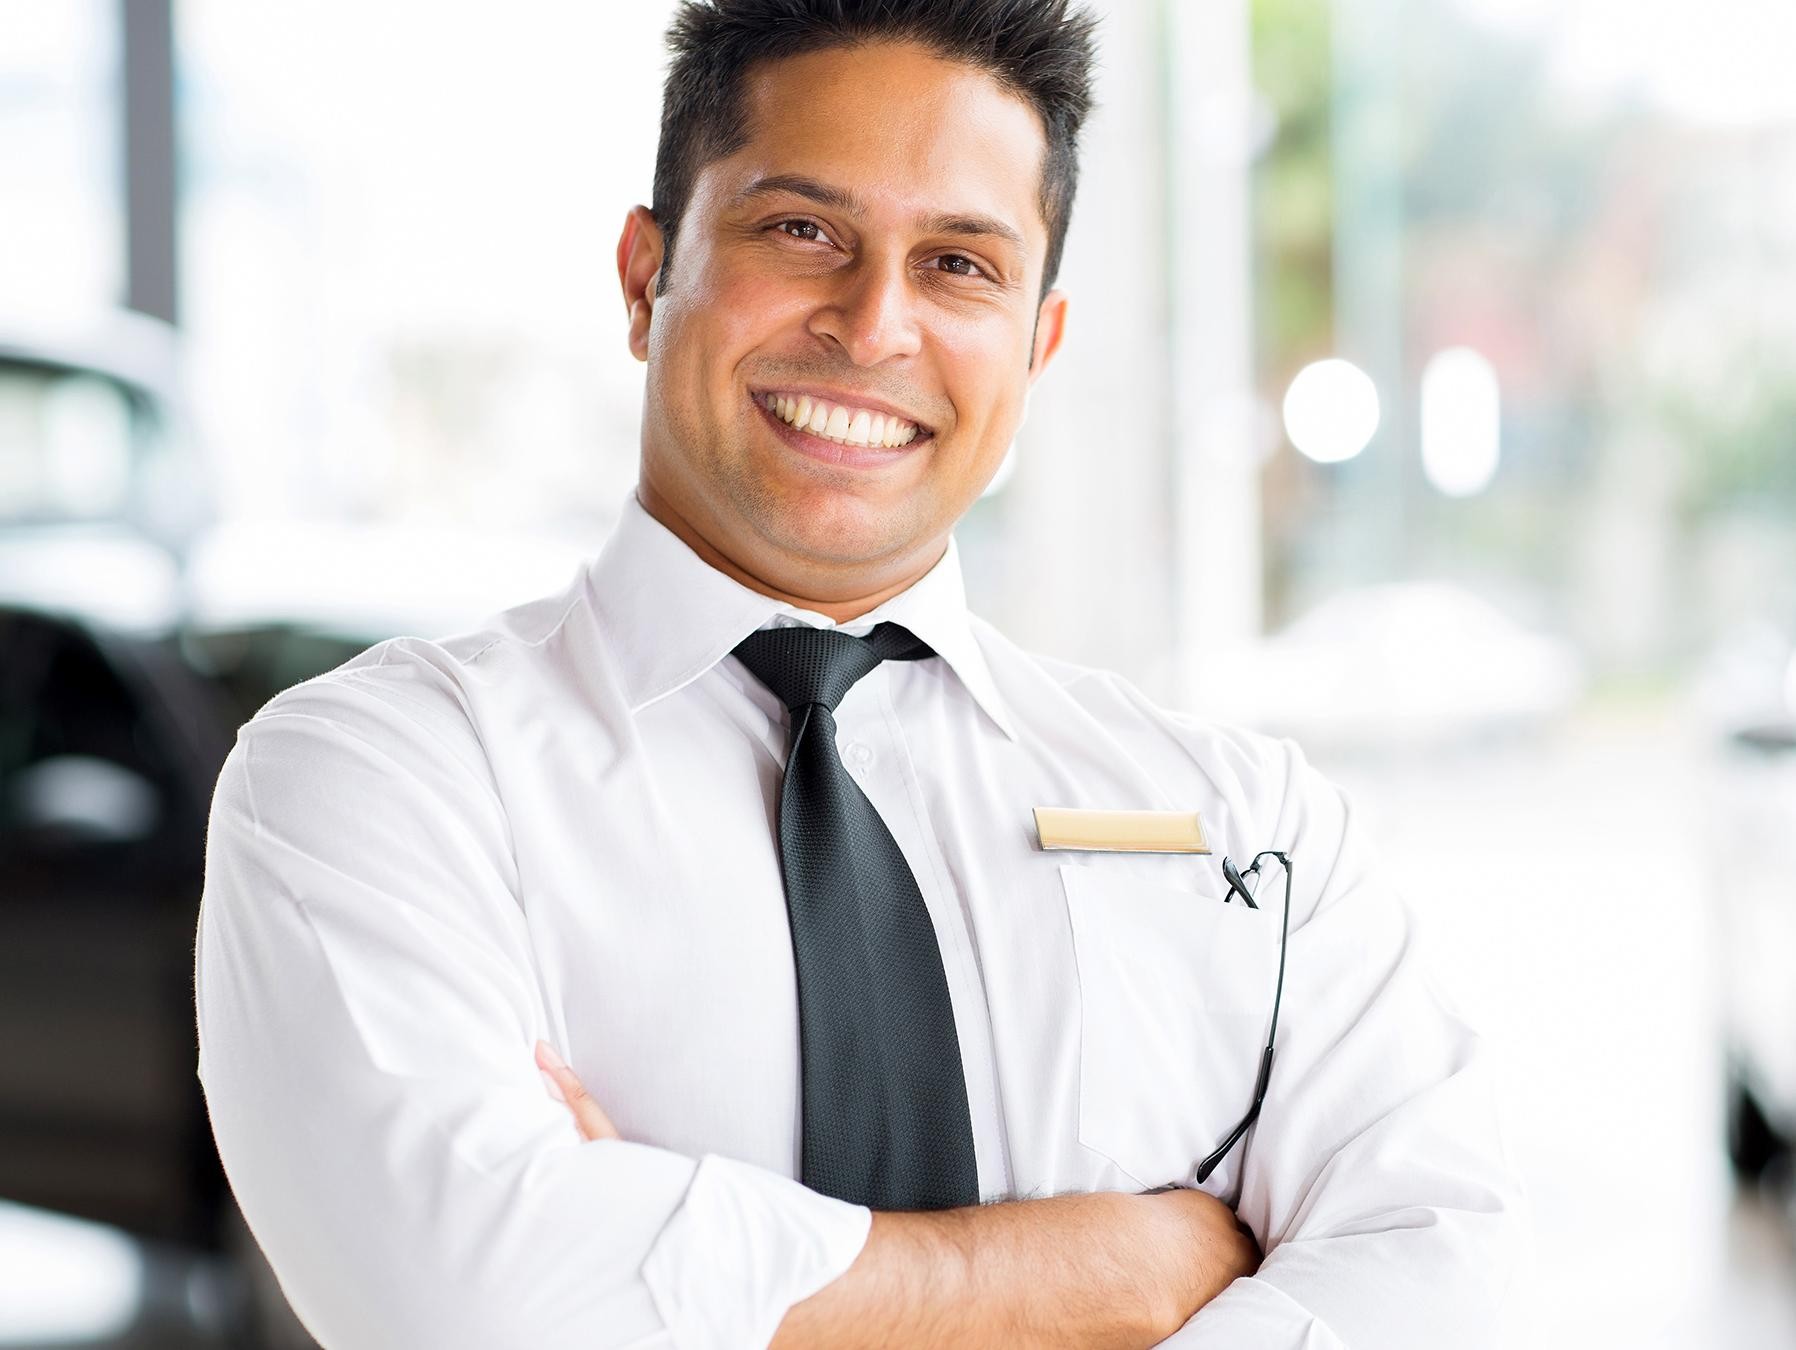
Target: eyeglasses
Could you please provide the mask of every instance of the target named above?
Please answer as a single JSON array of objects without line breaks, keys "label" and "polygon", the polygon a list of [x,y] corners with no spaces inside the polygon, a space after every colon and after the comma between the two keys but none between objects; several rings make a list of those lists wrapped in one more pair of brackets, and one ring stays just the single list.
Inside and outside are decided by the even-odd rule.
[{"label": "eyeglasses", "polygon": [[1268,850],[1255,855],[1247,868],[1239,871],[1226,855],[1220,864],[1231,894],[1223,896],[1223,904],[1237,895],[1249,909],[1260,908],[1244,878],[1258,876],[1264,859],[1275,859],[1284,871],[1283,908],[1277,981],[1266,1043],[1261,1057],[1252,1103],[1246,1114],[1215,1150],[1193,1167],[1193,1184],[1202,1185],[1259,1116],[1266,1093],[1274,1056],[1275,1041],[1285,968],[1285,958],[1288,935],[1292,863],[1284,852]]}]

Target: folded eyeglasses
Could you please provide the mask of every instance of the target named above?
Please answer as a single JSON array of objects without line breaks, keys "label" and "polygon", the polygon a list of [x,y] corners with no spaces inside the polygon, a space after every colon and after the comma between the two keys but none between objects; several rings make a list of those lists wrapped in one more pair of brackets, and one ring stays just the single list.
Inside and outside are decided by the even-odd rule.
[{"label": "folded eyeglasses", "polygon": [[1267,1089],[1275,1051],[1275,1042],[1285,968],[1292,869],[1288,854],[1268,849],[1254,856],[1247,868],[1238,870],[1226,855],[1220,864],[1230,892],[1223,897],[1223,904],[1238,896],[1248,908],[1260,908],[1245,878],[1258,876],[1266,859],[1276,860],[1284,873],[1283,907],[1277,980],[1266,1042],[1261,1057],[1251,1105],[1242,1119],[1213,1151],[1193,1167],[1192,1184],[1201,1186],[1259,1117]]}]

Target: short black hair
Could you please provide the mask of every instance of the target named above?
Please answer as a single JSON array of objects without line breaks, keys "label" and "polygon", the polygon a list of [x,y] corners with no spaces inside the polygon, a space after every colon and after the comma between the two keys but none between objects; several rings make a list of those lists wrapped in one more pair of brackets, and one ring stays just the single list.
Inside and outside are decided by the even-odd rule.
[{"label": "short black hair", "polygon": [[666,34],[672,59],[666,78],[651,211],[665,239],[659,291],[665,287],[678,227],[701,168],[740,149],[749,137],[742,105],[745,74],[757,63],[829,48],[880,42],[915,42],[943,58],[976,66],[1031,104],[1044,123],[1046,146],[1039,200],[1048,236],[1042,293],[1057,276],[1076,185],[1078,131],[1090,108],[1096,17],[1070,0],[682,0]]}]

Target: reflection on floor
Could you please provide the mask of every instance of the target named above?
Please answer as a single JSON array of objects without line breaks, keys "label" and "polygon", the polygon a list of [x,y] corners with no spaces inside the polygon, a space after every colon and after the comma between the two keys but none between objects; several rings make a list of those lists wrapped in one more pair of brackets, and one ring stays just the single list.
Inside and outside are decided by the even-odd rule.
[{"label": "reflection on floor", "polygon": [[[1489,1036],[1504,1079],[1508,1135],[1534,1209],[1538,1259],[1507,1342],[1513,1350],[1566,1350],[1627,1345],[1632,1350],[1729,1350],[1796,1346],[1796,1218],[1782,1201],[1735,1197],[1722,1157],[1714,896],[1702,864],[1711,851],[1702,819],[1703,749],[1650,720],[1583,722],[1552,740],[1419,763],[1315,760],[1343,783],[1423,923],[1445,985]],[[220,1344],[197,1330],[228,1293],[209,1270],[161,1253],[144,1269],[138,1329],[92,1345],[150,1350]],[[27,1233],[0,1207],[0,1307],[6,1306],[7,1270],[19,1279]],[[88,1247],[89,1274],[117,1257]]]},{"label": "reflection on floor", "polygon": [[1538,1260],[1509,1339],[1515,1350],[1624,1345],[1640,1350],[1796,1347],[1796,1254],[1784,1202],[1734,1198],[1723,1154],[1721,1038],[1717,1005],[1716,897],[1703,863],[1714,854],[1702,789],[1711,768],[1705,746],[1659,717],[1592,718],[1540,742],[1415,764],[1313,757],[1349,791],[1397,882],[1420,914],[1445,984],[1493,1043],[1504,1079],[1507,1132],[1534,1209]]},{"label": "reflection on floor", "polygon": [[1722,1259],[1723,1273],[1696,1306],[1686,1311],[1680,1324],[1670,1329],[1681,1345],[1719,1347],[1796,1347],[1796,1293],[1792,1292],[1793,1273],[1796,1269],[1796,1210],[1787,1191],[1776,1197],[1743,1197],[1731,1213]]},{"label": "reflection on floor", "polygon": [[242,1324],[243,1292],[235,1273],[217,1258],[169,1246],[145,1244],[107,1227],[0,1202],[0,1345],[10,1350],[48,1350],[52,1347],[99,1347],[105,1350],[252,1350],[231,1340],[224,1328]]}]

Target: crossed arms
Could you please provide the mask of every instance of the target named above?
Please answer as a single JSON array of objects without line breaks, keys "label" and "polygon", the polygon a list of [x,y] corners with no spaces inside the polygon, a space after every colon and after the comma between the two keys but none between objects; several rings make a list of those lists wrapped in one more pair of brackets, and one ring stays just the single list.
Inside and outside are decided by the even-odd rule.
[{"label": "crossed arms", "polygon": [[[880,1350],[884,1347],[1076,1347],[1088,1350],[1131,1350],[1160,1343],[1237,1277],[1251,1275],[1261,1258],[1255,1239],[1222,1202],[1200,1190],[1135,1195],[1105,1192],[928,1213],[874,1213],[866,1244],[847,1272],[785,1314],[771,1350]],[[537,1042],[536,1060],[554,1096],[568,1105],[582,1139],[593,1142],[622,1137],[598,1102],[545,1042]]]}]

